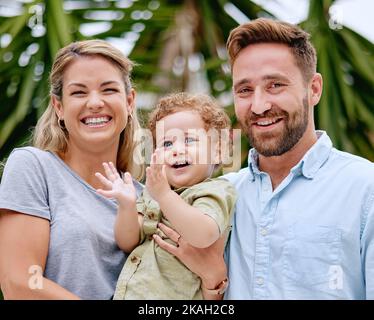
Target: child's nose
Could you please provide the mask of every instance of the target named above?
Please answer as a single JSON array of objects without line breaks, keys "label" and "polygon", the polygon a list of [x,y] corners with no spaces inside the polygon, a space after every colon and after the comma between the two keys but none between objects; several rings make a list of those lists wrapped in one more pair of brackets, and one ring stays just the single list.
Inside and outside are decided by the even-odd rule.
[{"label": "child's nose", "polygon": [[184,154],[185,152],[185,145],[180,143],[174,143],[173,154],[173,156],[178,156],[176,155]]}]

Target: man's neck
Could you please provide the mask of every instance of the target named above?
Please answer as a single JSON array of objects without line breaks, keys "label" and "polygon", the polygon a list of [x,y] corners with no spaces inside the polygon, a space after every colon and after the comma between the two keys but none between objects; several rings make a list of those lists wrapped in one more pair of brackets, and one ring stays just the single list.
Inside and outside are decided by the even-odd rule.
[{"label": "man's neck", "polygon": [[306,153],[316,142],[318,138],[315,132],[313,130],[313,134],[306,135],[306,133],[293,148],[280,156],[266,157],[259,155],[259,169],[264,172],[268,173],[271,179],[272,183],[273,190],[275,190],[280,184],[288,175],[290,171],[303,157]]},{"label": "man's neck", "polygon": [[66,153],[60,156],[65,163],[85,181],[89,184],[95,189],[103,187],[95,175],[96,172],[100,172],[105,176],[102,163],[105,162],[112,162],[116,167],[117,151],[117,147],[108,148],[105,152],[101,151],[99,152],[85,149],[83,150],[75,145],[69,145]]}]

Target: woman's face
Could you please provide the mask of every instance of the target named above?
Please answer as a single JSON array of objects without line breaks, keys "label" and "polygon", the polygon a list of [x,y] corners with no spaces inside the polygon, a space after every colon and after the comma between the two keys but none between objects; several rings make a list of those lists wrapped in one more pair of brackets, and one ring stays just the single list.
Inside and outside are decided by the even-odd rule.
[{"label": "woman's face", "polygon": [[63,78],[62,99],[60,102],[54,96],[52,99],[53,104],[60,119],[64,120],[65,126],[69,134],[68,144],[73,144],[80,149],[95,148],[99,151],[103,148],[118,147],[120,134],[126,127],[129,113],[132,113],[135,94],[133,90],[128,94],[126,94],[124,82],[120,70],[113,64],[106,59],[100,56],[88,56],[84,57],[79,57],[68,65],[64,72]]}]

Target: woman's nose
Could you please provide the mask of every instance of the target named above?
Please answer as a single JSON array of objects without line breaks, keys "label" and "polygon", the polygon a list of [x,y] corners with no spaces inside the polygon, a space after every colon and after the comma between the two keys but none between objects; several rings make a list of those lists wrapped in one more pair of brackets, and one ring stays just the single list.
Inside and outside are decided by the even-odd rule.
[{"label": "woman's nose", "polygon": [[87,107],[94,110],[96,109],[100,109],[104,106],[104,102],[102,98],[99,94],[95,92],[91,92],[88,96]]}]

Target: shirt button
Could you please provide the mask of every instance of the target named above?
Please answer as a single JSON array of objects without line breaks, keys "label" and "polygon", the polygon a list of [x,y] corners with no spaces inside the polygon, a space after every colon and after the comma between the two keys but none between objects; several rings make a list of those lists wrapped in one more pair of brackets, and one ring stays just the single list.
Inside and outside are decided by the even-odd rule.
[{"label": "shirt button", "polygon": [[266,236],[267,234],[268,233],[266,228],[262,228],[260,231],[260,233],[262,236]]},{"label": "shirt button", "polygon": [[261,277],[257,277],[256,282],[258,283],[256,284],[263,285],[264,281],[265,280]]},{"label": "shirt button", "polygon": [[138,259],[136,256],[132,256],[130,261],[133,263],[137,263]]}]

